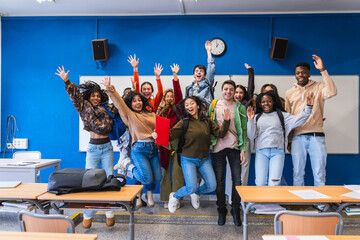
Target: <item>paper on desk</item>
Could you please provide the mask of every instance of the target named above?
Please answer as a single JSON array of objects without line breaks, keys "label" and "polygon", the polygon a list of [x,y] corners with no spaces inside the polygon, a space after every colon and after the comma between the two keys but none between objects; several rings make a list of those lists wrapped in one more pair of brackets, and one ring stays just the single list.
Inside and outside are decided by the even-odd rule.
[{"label": "paper on desk", "polygon": [[351,198],[360,199],[360,191],[354,191],[341,195],[343,196]]},{"label": "paper on desk", "polygon": [[314,235],[312,236],[308,235],[310,236],[297,236],[297,239],[302,240],[328,240],[330,239],[325,236],[317,235],[319,236]]},{"label": "paper on desk", "polygon": [[290,193],[294,194],[303,199],[317,199],[332,198],[328,196],[318,192],[314,190],[289,190]]},{"label": "paper on desk", "polygon": [[345,185],[344,187],[352,191],[360,191],[360,185]]},{"label": "paper on desk", "polygon": [[263,240],[330,240],[326,237],[324,236],[300,236],[288,235],[282,236],[284,235],[281,235],[277,236],[262,236]]}]

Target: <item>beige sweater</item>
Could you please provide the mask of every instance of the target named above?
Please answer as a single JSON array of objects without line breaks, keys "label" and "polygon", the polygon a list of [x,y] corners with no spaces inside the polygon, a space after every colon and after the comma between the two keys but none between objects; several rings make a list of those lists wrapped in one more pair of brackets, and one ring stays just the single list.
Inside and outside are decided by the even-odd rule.
[{"label": "beige sweater", "polygon": [[326,70],[321,72],[324,82],[316,82],[311,80],[303,87],[295,83],[293,87],[286,92],[285,103],[285,110],[289,113],[293,115],[299,115],[302,110],[303,110],[307,103],[307,96],[310,92],[314,92],[315,100],[311,114],[307,121],[302,125],[298,127],[293,130],[293,134],[296,135],[313,132],[323,132],[323,124],[324,104],[325,100],[337,95],[337,89],[333,81]]},{"label": "beige sweater", "polygon": [[115,106],[118,110],[121,117],[126,126],[128,126],[130,133],[132,137],[132,145],[139,140],[148,138],[152,138],[152,134],[155,128],[155,113],[151,112],[135,112],[128,108],[128,107],[122,98],[114,88],[111,87],[107,89],[107,92],[113,102]]}]

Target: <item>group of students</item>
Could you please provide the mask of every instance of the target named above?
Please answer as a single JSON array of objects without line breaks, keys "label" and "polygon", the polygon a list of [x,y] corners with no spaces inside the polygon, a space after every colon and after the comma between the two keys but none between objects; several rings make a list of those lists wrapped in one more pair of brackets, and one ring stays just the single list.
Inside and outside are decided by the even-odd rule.
[{"label": "group of students", "polygon": [[[155,64],[154,71],[157,83],[157,95],[153,98],[154,88],[150,82],[143,82],[140,87],[138,69],[139,61],[135,55],[129,57],[128,61],[134,69],[133,90],[126,88],[122,97],[111,84],[111,77],[105,77],[102,84],[107,88],[104,92],[97,84],[90,81],[77,86],[70,81],[64,67],[58,68],[57,73],[64,81],[67,93],[84,123],[84,129],[90,132],[90,140],[86,156],[86,168],[104,168],[108,176],[116,169],[144,185],[146,203],[150,208],[155,205],[152,193],[160,182],[160,201],[165,202],[164,206],[173,214],[180,206],[180,200],[185,196],[190,195],[192,206],[196,209],[200,207],[199,195],[216,191],[219,217],[218,224],[225,225],[227,212],[225,192],[225,169],[228,161],[232,180],[231,211],[235,225],[240,226],[240,197],[235,189],[236,186],[247,185],[251,152],[250,145],[256,150],[255,163],[255,183],[259,186],[267,185],[275,186],[280,184],[289,134],[293,134],[291,143],[294,167],[294,185],[303,185],[306,154],[309,153],[313,170],[315,185],[325,185],[326,151],[322,126],[324,100],[336,95],[336,87],[325,69],[320,57],[313,55],[314,64],[324,77],[324,83],[309,80],[310,64],[300,63],[296,66],[295,75],[297,82],[286,94],[285,100],[279,97],[276,87],[271,84],[264,85],[254,103],[253,99],[254,87],[254,71],[249,65],[245,64],[249,74],[248,89],[229,80],[223,82],[221,87],[222,99],[213,99],[213,89],[215,70],[215,62],[211,54],[211,43],[206,41],[205,46],[208,57],[208,66],[198,65],[193,69],[194,82],[186,90],[184,100],[178,77],[179,66],[175,64],[170,67],[173,73],[173,89],[163,90],[160,77],[163,69],[160,64]],[[120,156],[119,162],[114,166],[114,155],[109,137],[112,121],[104,106],[114,115],[118,113],[128,129],[119,140]],[[155,114],[170,119],[170,140],[169,149],[154,144],[158,135],[155,131]],[[83,225],[87,228],[91,227],[91,219],[94,211],[85,211]],[[114,213],[109,210],[106,214],[108,227],[114,225]],[[142,203],[140,196],[137,202],[138,208]],[[114,104],[108,104],[109,96]]]}]

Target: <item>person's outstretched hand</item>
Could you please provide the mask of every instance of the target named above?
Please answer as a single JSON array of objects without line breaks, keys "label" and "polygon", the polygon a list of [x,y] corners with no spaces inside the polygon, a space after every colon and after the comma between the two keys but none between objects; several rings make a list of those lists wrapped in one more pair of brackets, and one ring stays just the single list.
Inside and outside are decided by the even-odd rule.
[{"label": "person's outstretched hand", "polygon": [[68,77],[69,70],[66,72],[65,73],[64,66],[61,67],[58,67],[56,75],[60,76],[63,80],[65,82],[69,80]]}]

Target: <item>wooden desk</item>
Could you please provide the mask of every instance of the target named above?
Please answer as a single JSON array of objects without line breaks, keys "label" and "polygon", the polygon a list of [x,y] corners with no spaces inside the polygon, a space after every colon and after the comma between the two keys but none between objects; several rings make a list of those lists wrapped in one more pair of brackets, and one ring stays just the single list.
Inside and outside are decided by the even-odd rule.
[{"label": "wooden desk", "polygon": [[50,193],[45,193],[39,196],[38,199],[41,200],[51,201],[51,206],[60,213],[61,211],[57,206],[63,203],[100,203],[119,204],[125,206],[127,210],[130,214],[129,229],[129,239],[133,240],[135,235],[134,228],[134,214],[135,198],[138,193],[143,189],[143,185],[126,185],[118,192],[114,191],[102,192],[87,192],[67,194],[61,195],[57,195]]},{"label": "wooden desk", "polygon": [[63,233],[54,233],[22,232],[14,232],[0,231],[0,240],[50,240],[48,239],[55,240],[94,240],[98,239],[96,234],[85,234]]},{"label": "wooden desk", "polygon": [[[248,225],[247,216],[250,211],[251,207],[256,204],[267,204],[271,203],[286,204],[323,204],[326,206],[325,211],[329,208],[329,203],[341,203],[342,199],[338,192],[334,190],[333,186],[269,186],[237,186],[236,188],[241,198],[242,207],[244,216],[243,223],[243,239],[247,240],[248,234],[247,229]],[[317,199],[303,199],[289,192],[289,190],[314,190],[330,197],[331,198]],[[245,203],[249,203],[246,206]]]},{"label": "wooden desk", "polygon": [[46,213],[48,212],[48,209],[44,207],[41,203],[37,198],[41,195],[47,192],[47,184],[43,183],[21,183],[21,184],[14,188],[0,188],[0,202],[6,200],[12,200],[27,201],[33,203],[41,210]]},{"label": "wooden desk", "polygon": [[[61,159],[18,159],[0,158],[0,181],[18,181],[34,183],[36,182],[36,177],[37,171],[53,167],[55,167],[55,171],[60,170],[60,165]],[[21,166],[14,166],[9,164],[19,163],[22,162],[38,162],[38,163]]]},{"label": "wooden desk", "polygon": [[[360,235],[324,235],[326,237],[330,240],[358,240],[360,239]],[[261,238],[264,240],[265,240],[269,239],[265,237],[273,237],[270,239],[275,240],[286,240],[286,235],[265,235]],[[298,236],[296,234],[296,237],[301,237],[300,235]],[[323,235],[319,235],[322,236],[324,236]]]},{"label": "wooden desk", "polygon": [[326,189],[341,199],[341,204],[338,205],[336,212],[340,213],[345,207],[352,205],[359,205],[360,203],[360,199],[346,197],[341,195],[351,192],[352,191],[348,189],[343,186],[322,186]]}]

